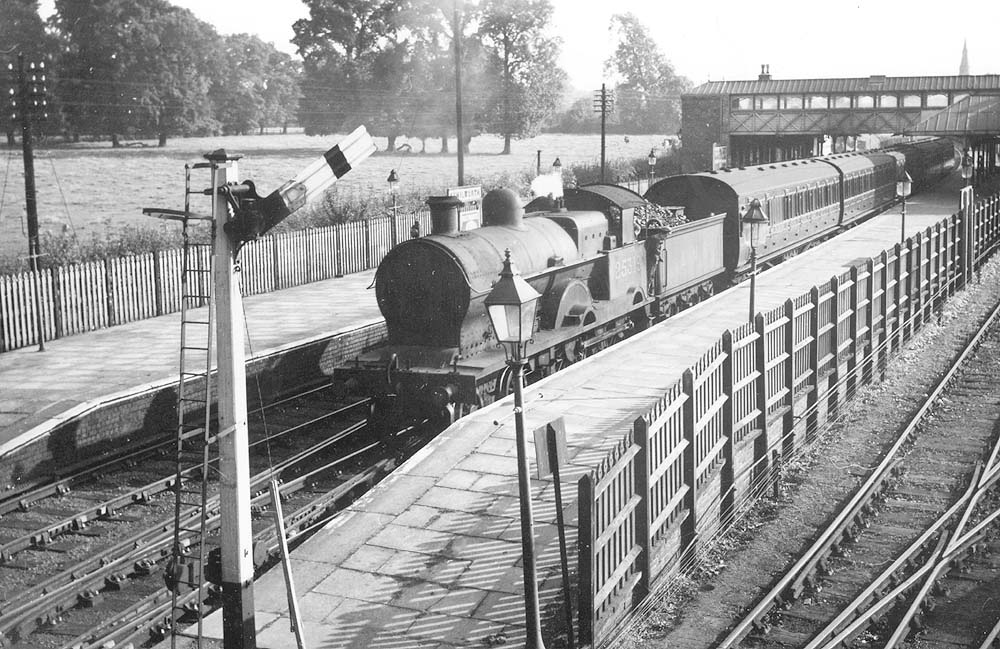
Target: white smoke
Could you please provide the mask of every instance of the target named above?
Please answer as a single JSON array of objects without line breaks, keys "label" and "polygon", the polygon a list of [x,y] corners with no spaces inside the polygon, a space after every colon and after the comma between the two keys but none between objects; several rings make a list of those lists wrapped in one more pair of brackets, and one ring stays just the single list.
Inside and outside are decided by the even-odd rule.
[{"label": "white smoke", "polygon": [[556,199],[563,197],[563,186],[561,174],[552,173],[537,176],[532,182],[530,186],[532,197],[547,196]]}]

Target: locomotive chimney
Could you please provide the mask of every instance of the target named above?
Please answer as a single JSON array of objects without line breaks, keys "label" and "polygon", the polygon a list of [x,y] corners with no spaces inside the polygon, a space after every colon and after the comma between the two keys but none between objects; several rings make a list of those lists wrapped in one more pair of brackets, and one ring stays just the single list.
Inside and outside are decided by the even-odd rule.
[{"label": "locomotive chimney", "polygon": [[430,196],[426,201],[431,213],[432,229],[431,234],[456,234],[459,230],[459,208],[465,204],[456,196]]}]

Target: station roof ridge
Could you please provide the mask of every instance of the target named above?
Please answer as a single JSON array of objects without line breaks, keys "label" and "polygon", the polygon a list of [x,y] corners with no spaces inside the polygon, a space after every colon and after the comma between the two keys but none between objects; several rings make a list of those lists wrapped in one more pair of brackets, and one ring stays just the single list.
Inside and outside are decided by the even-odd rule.
[{"label": "station roof ridge", "polygon": [[709,81],[689,90],[685,95],[765,94],[824,92],[895,92],[918,91],[930,92],[937,91],[996,91],[1000,94],[1000,74],[980,75],[922,76],[891,77],[880,75],[857,78],[779,79],[720,81]]}]

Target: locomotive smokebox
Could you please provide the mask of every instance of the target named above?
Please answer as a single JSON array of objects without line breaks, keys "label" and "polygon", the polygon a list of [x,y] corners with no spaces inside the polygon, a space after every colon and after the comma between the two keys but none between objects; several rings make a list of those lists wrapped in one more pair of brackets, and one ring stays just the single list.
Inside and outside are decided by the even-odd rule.
[{"label": "locomotive smokebox", "polygon": [[453,234],[459,232],[459,208],[465,204],[456,196],[432,196],[425,200],[431,211],[432,230],[431,234]]},{"label": "locomotive smokebox", "polygon": [[487,193],[483,198],[482,205],[484,223],[488,226],[497,226],[512,227],[520,230],[524,229],[523,223],[524,209],[517,194],[510,189],[496,189]]}]

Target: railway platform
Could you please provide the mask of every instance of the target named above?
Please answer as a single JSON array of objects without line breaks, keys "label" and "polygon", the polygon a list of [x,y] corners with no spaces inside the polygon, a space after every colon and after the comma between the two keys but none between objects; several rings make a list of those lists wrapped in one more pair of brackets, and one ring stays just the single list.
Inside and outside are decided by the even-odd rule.
[{"label": "railway platform", "polygon": [[[292,566],[307,645],[335,648],[388,647],[395,649],[473,646],[525,646],[521,553],[513,405],[510,397],[475,412],[456,423],[292,553]],[[561,417],[565,424],[568,452],[562,478],[571,574],[575,572],[576,522],[575,482],[613,449],[636,414],[647,411],[726,330],[742,325],[747,319],[749,288],[747,282],[525,389],[524,412],[531,462],[535,456],[531,431]],[[767,311],[899,243],[902,223],[897,207],[817,247],[761,273],[757,280],[756,306]],[[536,479],[532,465],[532,487],[543,633],[547,646],[565,646],[555,490],[552,478]],[[280,568],[269,571],[255,582],[255,618],[258,647],[269,649],[297,646],[290,629],[284,579]],[[960,178],[949,178],[934,191],[913,197],[907,204],[906,236],[922,231],[957,211]],[[218,613],[209,618],[204,630],[210,638],[222,638],[222,615]]]},{"label": "railway platform", "polygon": [[[179,358],[180,313],[176,313],[46,342],[43,353],[32,347],[0,354],[0,473],[1,485],[12,485],[21,477],[28,477],[32,467],[54,462],[68,465],[90,450],[118,442],[115,435],[140,435],[142,431],[172,430],[175,425],[175,395]],[[245,298],[248,377],[274,383],[312,375],[319,378],[359,345],[364,345],[385,329],[371,286],[375,271],[369,271]]]}]

